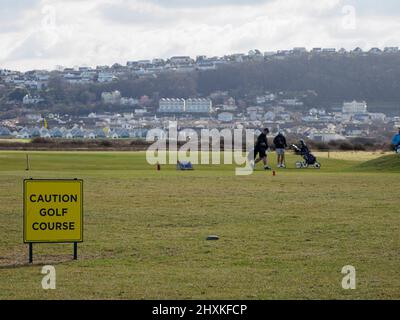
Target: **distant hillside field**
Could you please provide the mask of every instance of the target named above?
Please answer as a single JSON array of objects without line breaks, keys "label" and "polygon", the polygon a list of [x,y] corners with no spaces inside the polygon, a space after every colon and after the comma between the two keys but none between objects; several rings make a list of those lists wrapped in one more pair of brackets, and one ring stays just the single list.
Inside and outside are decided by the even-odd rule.
[{"label": "distant hillside field", "polygon": [[[0,299],[296,299],[400,299],[399,158],[394,155],[379,156],[371,153],[326,157],[318,156],[323,169],[296,170],[293,163],[301,158],[292,154],[287,157],[288,169],[276,169],[276,175],[262,170],[261,165],[251,176],[235,176],[235,165],[194,165],[194,171],[176,171],[175,165],[161,166],[161,171],[146,163],[144,152],[30,152],[30,171],[26,171],[26,152],[1,151],[0,159]],[[72,244],[34,244],[34,265],[28,265],[28,246],[22,243],[22,192],[23,178],[80,178],[84,180],[84,242],[78,246],[79,260],[72,261]],[[43,290],[41,269],[44,264],[55,266],[57,274],[57,290]],[[349,264],[356,268],[356,290],[343,290],[341,269]],[[219,235],[219,241],[205,241],[208,235]],[[275,154],[271,154],[271,164],[275,167]]]}]

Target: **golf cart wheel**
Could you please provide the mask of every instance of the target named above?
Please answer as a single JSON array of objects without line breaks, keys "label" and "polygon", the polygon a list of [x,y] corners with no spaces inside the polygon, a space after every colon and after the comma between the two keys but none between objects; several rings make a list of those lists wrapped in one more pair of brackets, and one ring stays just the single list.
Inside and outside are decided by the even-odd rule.
[{"label": "golf cart wheel", "polygon": [[318,162],[316,162],[314,166],[316,169],[320,169],[321,168],[321,164]]},{"label": "golf cart wheel", "polygon": [[301,169],[303,166],[302,162],[298,161],[297,161],[295,165],[297,169]]}]

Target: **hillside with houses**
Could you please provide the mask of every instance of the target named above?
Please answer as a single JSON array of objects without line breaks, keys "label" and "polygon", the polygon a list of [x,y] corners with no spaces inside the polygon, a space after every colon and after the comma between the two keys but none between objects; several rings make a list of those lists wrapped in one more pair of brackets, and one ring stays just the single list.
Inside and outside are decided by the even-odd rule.
[{"label": "hillside with houses", "polygon": [[151,128],[168,128],[169,122],[177,120],[181,130],[252,128],[271,127],[274,132],[282,130],[289,134],[307,137],[312,140],[326,142],[358,138],[383,139],[391,134],[400,123],[400,51],[395,46],[381,49],[375,48],[365,51],[359,48],[352,50],[325,48],[283,50],[272,52],[250,51],[246,54],[233,54],[220,57],[197,57],[179,56],[163,59],[128,61],[126,65],[66,67],[60,67],[52,71],[36,70],[25,72],[0,69],[0,137],[5,138],[29,139],[34,137],[73,139],[130,139],[144,138]]}]

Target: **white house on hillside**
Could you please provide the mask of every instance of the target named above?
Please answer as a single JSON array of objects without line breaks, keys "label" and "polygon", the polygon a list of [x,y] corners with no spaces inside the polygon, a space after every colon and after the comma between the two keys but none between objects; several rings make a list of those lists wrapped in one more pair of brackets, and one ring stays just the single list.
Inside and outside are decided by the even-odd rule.
[{"label": "white house on hillside", "polygon": [[345,102],[343,103],[342,112],[346,114],[352,114],[363,113],[367,113],[367,104],[365,101],[359,102],[355,101],[349,102]]}]

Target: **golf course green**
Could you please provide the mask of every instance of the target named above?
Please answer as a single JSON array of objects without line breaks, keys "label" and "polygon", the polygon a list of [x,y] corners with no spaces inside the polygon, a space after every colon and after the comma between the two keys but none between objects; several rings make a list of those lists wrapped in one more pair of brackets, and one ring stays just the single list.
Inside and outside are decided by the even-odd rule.
[{"label": "golf course green", "polygon": [[[235,165],[194,165],[194,171],[177,171],[174,165],[162,166],[160,171],[146,163],[145,152],[29,152],[29,171],[26,170],[26,152],[1,151],[0,157],[0,299],[400,299],[400,156],[386,155],[343,157],[318,156],[322,169],[295,169],[294,162],[301,159],[296,155],[287,155],[288,169],[276,169],[276,175],[262,169],[261,163],[251,176],[235,176]],[[84,242],[78,245],[78,261],[72,260],[72,244],[34,244],[34,264],[28,264],[28,246],[23,243],[23,179],[30,178],[78,178],[84,180]],[[45,265],[54,265],[57,273],[57,290],[43,290],[41,268]],[[356,290],[342,289],[342,267],[350,264],[356,268]],[[206,241],[208,235],[218,235],[218,241]],[[274,153],[270,164],[276,168]]]}]

